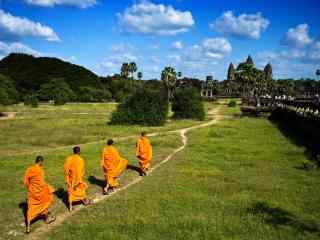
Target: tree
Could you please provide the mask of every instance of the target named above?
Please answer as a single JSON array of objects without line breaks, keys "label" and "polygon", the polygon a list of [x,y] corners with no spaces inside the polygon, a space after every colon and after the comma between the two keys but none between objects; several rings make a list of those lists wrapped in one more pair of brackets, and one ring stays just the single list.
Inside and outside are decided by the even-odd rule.
[{"label": "tree", "polygon": [[167,90],[167,96],[169,102],[170,100],[173,96],[174,91],[176,87],[177,79],[177,74],[174,68],[170,67],[165,67],[161,74],[161,79]]},{"label": "tree", "polygon": [[205,116],[205,113],[203,103],[201,100],[201,98],[200,94],[198,90],[193,88],[180,88],[182,89],[178,89],[172,101],[172,110],[174,113],[173,117],[179,119],[191,119],[204,120]]},{"label": "tree", "polygon": [[294,92],[294,85],[295,85],[293,81],[288,79],[284,79],[282,80],[278,80],[274,82],[275,86],[275,94],[278,95],[284,95],[288,96],[293,94]]},{"label": "tree", "polygon": [[123,103],[119,104],[116,110],[112,115],[110,124],[138,124],[142,125],[155,126],[164,125],[167,119],[168,111],[168,103],[165,95],[160,91],[155,91],[148,88],[141,88],[127,98],[125,100]]},{"label": "tree", "polygon": [[89,87],[83,87],[79,89],[79,96],[81,96],[77,99],[80,100],[82,102],[104,102],[109,101],[112,97],[112,96],[108,89],[97,89]]},{"label": "tree", "polygon": [[235,79],[235,69],[233,64],[231,62],[228,69],[228,71],[227,80],[230,81],[234,81]]},{"label": "tree", "polygon": [[24,101],[24,105],[27,106],[31,106],[33,108],[37,108],[39,103],[38,97],[37,94],[33,93],[33,94],[25,96]]},{"label": "tree", "polygon": [[46,57],[35,57],[30,55],[14,53],[0,60],[0,73],[10,78],[19,94],[19,100],[23,100],[24,96],[29,95],[38,91],[42,85],[49,82],[53,79],[63,78],[64,80],[75,93],[78,93],[78,88],[85,86],[97,88],[101,88],[99,77],[97,75],[81,66],[78,66],[56,58]]},{"label": "tree", "polygon": [[18,93],[14,85],[14,83],[10,78],[0,74],[0,104],[3,105],[8,105],[16,103],[18,103],[19,99]]},{"label": "tree", "polygon": [[53,101],[55,105],[63,105],[67,102],[72,100],[75,99],[75,95],[71,88],[70,87],[64,80],[65,79],[52,79],[50,82],[42,85],[39,91],[39,97],[45,100],[49,100]]},{"label": "tree", "polygon": [[265,66],[264,71],[264,72],[268,78],[272,79],[273,76],[273,72],[272,67],[270,63],[269,63]]},{"label": "tree", "polygon": [[129,65],[129,71],[131,74],[131,78],[134,79],[134,73],[137,72],[138,68],[137,70],[137,66],[135,62],[131,62]]},{"label": "tree", "polygon": [[138,72],[138,74],[137,75],[139,80],[142,80],[143,76],[143,73],[142,72]]},{"label": "tree", "polygon": [[125,78],[128,78],[130,73],[130,67],[129,63],[123,63],[121,69],[121,76]]}]

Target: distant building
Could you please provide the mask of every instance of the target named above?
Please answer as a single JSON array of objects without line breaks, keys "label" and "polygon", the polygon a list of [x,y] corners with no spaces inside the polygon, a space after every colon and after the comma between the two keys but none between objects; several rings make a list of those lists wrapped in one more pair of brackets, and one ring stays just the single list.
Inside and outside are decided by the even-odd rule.
[{"label": "distant building", "polygon": [[202,82],[201,91],[201,97],[206,98],[210,98],[208,99],[215,98],[215,97],[217,93],[217,86],[216,82],[218,81],[213,80],[213,77],[208,75],[205,82]]}]

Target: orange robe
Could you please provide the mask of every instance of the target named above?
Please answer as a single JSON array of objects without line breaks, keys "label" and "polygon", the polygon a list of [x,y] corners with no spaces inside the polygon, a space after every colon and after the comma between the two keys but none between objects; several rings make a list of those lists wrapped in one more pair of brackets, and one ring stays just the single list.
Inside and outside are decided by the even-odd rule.
[{"label": "orange robe", "polygon": [[139,160],[139,164],[142,170],[146,171],[147,170],[150,168],[150,163],[152,159],[152,147],[148,138],[144,137],[140,137],[137,143],[136,148],[136,156],[137,156]]},{"label": "orange robe", "polygon": [[24,178],[24,183],[28,190],[28,201],[27,220],[29,224],[36,216],[47,214],[49,205],[53,202],[53,195],[54,189],[44,181],[44,171],[40,165],[36,164],[27,169]]},{"label": "orange robe", "polygon": [[83,179],[85,172],[85,165],[84,161],[79,155],[75,154],[73,154],[66,159],[64,166],[65,180],[67,184],[68,188],[68,195],[69,203],[70,203],[83,200],[87,198],[86,193],[87,185],[83,180]]},{"label": "orange robe", "polygon": [[115,147],[111,146],[107,146],[103,149],[102,153],[101,164],[105,177],[106,180],[110,187],[118,187],[119,185],[117,178],[127,167],[129,161],[121,157]]}]

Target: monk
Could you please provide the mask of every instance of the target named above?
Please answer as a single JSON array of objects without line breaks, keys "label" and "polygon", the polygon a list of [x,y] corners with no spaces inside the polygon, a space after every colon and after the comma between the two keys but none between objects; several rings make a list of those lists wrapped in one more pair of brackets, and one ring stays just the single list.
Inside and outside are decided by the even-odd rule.
[{"label": "monk", "polygon": [[73,154],[66,159],[65,162],[64,167],[65,179],[68,189],[68,194],[69,210],[72,211],[72,203],[81,201],[84,205],[87,205],[92,204],[92,200],[88,199],[86,193],[87,185],[83,180],[83,179],[85,172],[85,164],[84,160],[80,157],[80,147],[77,146],[73,148]]},{"label": "monk", "polygon": [[139,161],[140,168],[141,170],[142,176],[146,176],[147,174],[147,172],[150,168],[152,157],[152,146],[148,138],[147,137],[145,132],[141,132],[141,136],[138,140],[136,146],[136,155]]},{"label": "monk", "polygon": [[105,188],[103,189],[103,193],[104,195],[108,194],[113,191],[113,190],[119,186],[119,181],[118,183],[117,179],[123,171],[127,168],[128,164],[128,160],[125,159],[120,156],[117,150],[113,145],[114,141],[110,138],[107,142],[107,146],[103,149],[102,153],[101,162],[101,166],[105,176],[106,184]]},{"label": "monk", "polygon": [[28,191],[28,207],[26,217],[26,233],[30,233],[30,224],[33,219],[40,216],[44,216],[46,223],[49,224],[55,221],[55,217],[50,214],[48,210],[49,207],[53,201],[53,195],[54,189],[44,181],[44,172],[43,168],[44,158],[41,156],[36,156],[35,164],[27,169],[24,178],[24,183]]}]

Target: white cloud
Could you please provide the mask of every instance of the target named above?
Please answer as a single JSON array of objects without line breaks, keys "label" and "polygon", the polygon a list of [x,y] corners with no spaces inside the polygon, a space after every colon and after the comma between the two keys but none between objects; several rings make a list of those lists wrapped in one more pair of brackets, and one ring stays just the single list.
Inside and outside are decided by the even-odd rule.
[{"label": "white cloud", "polygon": [[0,54],[3,55],[7,55],[11,53],[21,53],[30,54],[36,56],[41,56],[41,53],[21,43],[16,42],[12,43],[8,43],[2,42],[0,40]]},{"label": "white cloud", "polygon": [[95,0],[25,0],[26,3],[30,5],[34,5],[44,7],[53,7],[56,5],[64,5],[82,8],[87,8],[93,6],[97,4],[97,1]]},{"label": "white cloud", "polygon": [[313,49],[320,50],[320,41],[318,41],[314,43],[313,48]]},{"label": "white cloud", "polygon": [[232,11],[225,12],[213,22],[210,25],[211,28],[218,32],[232,35],[237,37],[253,39],[259,39],[262,32],[266,30],[270,23],[269,19],[264,18],[261,13],[251,14],[242,14],[238,16],[233,15]]},{"label": "white cloud", "polygon": [[187,32],[195,23],[193,18],[191,12],[187,11],[184,12],[179,10],[174,9],[171,5],[167,6],[162,4],[155,4],[146,0],[142,0],[142,1],[126,9],[123,14],[119,13],[117,15],[121,31],[131,33],[135,33],[157,35],[175,35],[181,33]]},{"label": "white cloud", "polygon": [[60,41],[59,37],[57,35],[52,28],[49,27],[41,24],[38,22],[34,22],[26,18],[25,18],[14,16],[9,13],[7,13],[2,10],[0,10],[0,32],[2,36],[0,38],[13,37],[21,37],[28,36],[39,37],[44,38],[49,41]]},{"label": "white cloud", "polygon": [[298,48],[302,48],[307,46],[313,42],[309,35],[309,28],[308,24],[307,24],[303,23],[305,24],[300,24],[293,28],[290,28],[287,32],[283,40],[282,41],[283,44],[288,46],[291,47]]},{"label": "white cloud", "polygon": [[229,53],[233,50],[232,49],[230,42],[227,39],[223,38],[213,38],[209,39],[205,39],[202,43],[202,47],[204,52],[207,57],[212,58],[220,59],[224,57],[224,55]]},{"label": "white cloud", "polygon": [[155,64],[159,64],[161,61],[158,57],[154,56],[153,55],[150,59],[151,62]]},{"label": "white cloud", "polygon": [[[167,57],[168,63],[184,73],[184,75],[195,77],[205,78],[205,76],[212,73],[215,68],[217,71],[217,64],[222,62],[226,55],[232,51],[232,47],[230,43],[227,39],[223,38],[209,38],[202,40],[199,44],[195,44],[191,46],[183,48],[185,49],[179,54],[172,54]],[[225,71],[224,67],[219,67],[218,70]]]},{"label": "white cloud", "polygon": [[178,50],[184,49],[183,48],[184,46],[182,42],[181,41],[177,41],[175,42],[171,45],[171,49]]},{"label": "white cloud", "polygon": [[106,70],[108,74],[112,74],[119,73],[122,63],[127,62],[137,62],[139,59],[137,55],[136,54],[137,49],[130,44],[126,43],[119,43],[121,44],[113,45],[107,53],[108,58],[107,56],[99,65],[99,67]]}]

